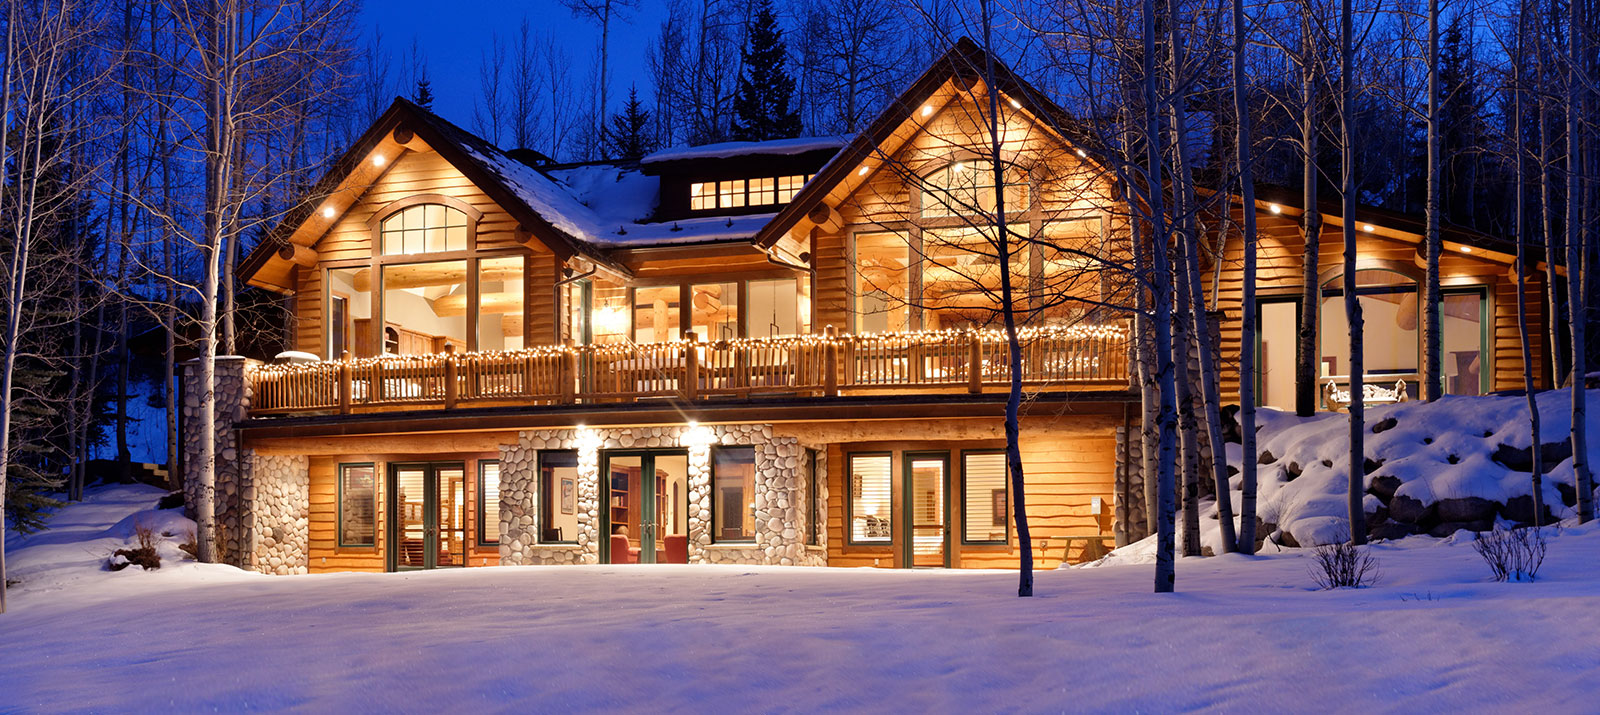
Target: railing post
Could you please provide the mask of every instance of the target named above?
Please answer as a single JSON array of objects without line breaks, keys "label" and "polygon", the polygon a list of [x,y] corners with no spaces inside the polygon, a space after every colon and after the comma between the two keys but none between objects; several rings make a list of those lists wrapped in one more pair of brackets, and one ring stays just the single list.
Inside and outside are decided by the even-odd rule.
[{"label": "railing post", "polygon": [[444,374],[445,388],[444,397],[446,410],[455,408],[459,398],[459,388],[457,382],[458,369],[453,344],[445,344]]},{"label": "railing post", "polygon": [[684,383],[681,387],[685,400],[692,401],[697,399],[699,383],[699,373],[698,336],[693,330],[684,333],[685,344],[684,351],[685,374]]},{"label": "railing post", "polygon": [[825,327],[824,333],[827,340],[824,346],[824,395],[831,397],[838,396],[838,349],[835,341],[837,336],[835,327],[830,324]]},{"label": "railing post", "polygon": [[351,413],[352,393],[352,382],[351,369],[349,361],[350,355],[348,351],[343,351],[341,355],[341,361],[338,367],[338,406],[339,414],[346,415]]},{"label": "railing post", "polygon": [[969,336],[968,387],[969,393],[978,394],[982,392],[982,349],[979,331],[970,331]]},{"label": "railing post", "polygon": [[560,360],[557,372],[561,388],[561,399],[564,404],[571,404],[575,403],[578,390],[578,382],[580,378],[580,361],[578,351],[574,349],[564,353]]}]

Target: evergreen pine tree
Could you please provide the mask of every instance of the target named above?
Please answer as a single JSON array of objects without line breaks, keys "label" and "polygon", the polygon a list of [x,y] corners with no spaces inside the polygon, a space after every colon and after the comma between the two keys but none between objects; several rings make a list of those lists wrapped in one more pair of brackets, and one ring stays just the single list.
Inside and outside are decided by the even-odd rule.
[{"label": "evergreen pine tree", "polygon": [[761,0],[748,31],[748,46],[742,50],[742,65],[738,94],[734,102],[735,116],[730,134],[737,140],[756,141],[797,137],[802,129],[799,112],[791,106],[794,93],[794,81],[784,68],[786,47],[770,0]]},{"label": "evergreen pine tree", "polygon": [[424,75],[417,79],[413,95],[413,102],[425,110],[431,111],[434,98],[431,89],[431,81]]},{"label": "evergreen pine tree", "polygon": [[631,87],[623,111],[612,115],[605,130],[605,148],[608,156],[615,159],[638,160],[654,148],[655,142],[649,134],[649,128],[651,120],[649,111],[644,108],[638,97],[636,87]]}]

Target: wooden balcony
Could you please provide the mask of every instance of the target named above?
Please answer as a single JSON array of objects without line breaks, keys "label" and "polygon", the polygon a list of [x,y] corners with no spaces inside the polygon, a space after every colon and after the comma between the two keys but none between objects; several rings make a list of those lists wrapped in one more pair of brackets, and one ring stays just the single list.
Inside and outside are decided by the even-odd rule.
[{"label": "wooden balcony", "polygon": [[[711,400],[733,398],[811,398],[878,393],[899,394],[979,393],[1007,389],[1011,377],[1005,335],[995,329],[835,336],[830,329],[827,334],[714,342],[687,340],[663,343],[578,346],[549,346],[509,352],[415,355],[307,363],[257,366],[246,373],[253,389],[252,415],[373,412],[412,409],[452,409],[463,406],[624,403],[651,400]],[[1128,388],[1127,329],[1121,324],[1023,329],[1020,333],[1024,382],[1031,389],[1068,390],[1115,390]]]}]

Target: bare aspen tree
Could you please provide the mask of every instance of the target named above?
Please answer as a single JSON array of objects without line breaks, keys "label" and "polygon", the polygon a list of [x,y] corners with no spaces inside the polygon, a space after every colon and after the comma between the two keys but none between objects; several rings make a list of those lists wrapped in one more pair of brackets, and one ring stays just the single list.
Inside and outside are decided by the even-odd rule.
[{"label": "bare aspen tree", "polygon": [[[32,301],[44,284],[66,275],[62,265],[38,260],[47,248],[39,243],[42,233],[75,192],[87,190],[84,186],[51,178],[74,152],[72,145],[82,139],[73,109],[104,77],[79,73],[67,82],[98,30],[76,0],[41,0],[6,3],[6,49],[0,82],[0,163],[9,166],[14,182],[0,188],[0,216],[9,231],[9,249],[3,259],[5,321],[0,331],[0,521],[4,521],[6,485],[17,465],[18,445],[13,442],[21,387],[17,380],[18,360],[27,356],[26,339],[44,327]],[[0,614],[6,609],[4,529],[0,529]]]},{"label": "bare aspen tree", "polygon": [[1303,230],[1302,275],[1299,324],[1296,347],[1296,415],[1310,417],[1316,410],[1318,347],[1321,296],[1319,266],[1323,215],[1318,208],[1318,192],[1321,176],[1317,161],[1320,130],[1319,112],[1321,105],[1319,89],[1323,81],[1321,57],[1317,40],[1321,30],[1321,22],[1316,13],[1316,0],[1301,0],[1301,20],[1299,58],[1300,72],[1299,137],[1303,160],[1302,173]]},{"label": "bare aspen tree", "polygon": [[[1439,398],[1443,382],[1442,367],[1442,297],[1440,285],[1441,221],[1440,114],[1439,61],[1439,0],[1427,0],[1426,101],[1426,185],[1424,242],[1426,255],[1423,344],[1425,348],[1421,382],[1423,400],[1431,402]],[[1352,273],[1352,267],[1347,264],[1346,273]]]},{"label": "bare aspen tree", "polygon": [[1349,434],[1348,505],[1351,543],[1365,544],[1364,499],[1364,326],[1357,288],[1357,244],[1354,212],[1356,204],[1354,127],[1356,94],[1354,84],[1354,12],[1352,0],[1342,0],[1340,15],[1340,88],[1339,111],[1341,138],[1341,225],[1344,247],[1342,273],[1345,312],[1349,329],[1349,393],[1348,414]]},{"label": "bare aspen tree", "polygon": [[1527,272],[1528,251],[1525,215],[1526,200],[1526,149],[1523,139],[1522,121],[1526,55],[1527,17],[1527,0],[1518,0],[1516,27],[1512,53],[1512,103],[1510,137],[1510,151],[1514,152],[1515,181],[1514,204],[1515,218],[1513,226],[1517,248],[1516,265],[1518,335],[1522,359],[1523,385],[1528,407],[1531,438],[1531,489],[1535,527],[1542,526],[1544,517],[1542,482],[1544,472],[1540,413],[1538,407],[1527,305]]},{"label": "bare aspen tree", "polygon": [[1571,430],[1570,434],[1579,523],[1586,523],[1594,518],[1593,482],[1587,465],[1586,410],[1585,394],[1586,362],[1585,325],[1587,321],[1585,267],[1588,259],[1585,241],[1587,228],[1583,223],[1589,188],[1583,181],[1583,163],[1586,149],[1582,141],[1585,134],[1582,98],[1586,95],[1587,39],[1583,2],[1570,2],[1568,10],[1566,113],[1566,237],[1566,274],[1571,348],[1570,363]]},{"label": "bare aspen tree", "polygon": [[[600,33],[597,58],[598,86],[596,96],[597,107],[591,118],[590,132],[592,145],[598,148],[608,115],[607,106],[609,96],[610,68],[610,38],[613,21],[624,20],[625,15],[638,7],[638,0],[562,0],[562,4],[570,10],[574,16],[587,19],[595,24]],[[598,158],[586,155],[586,159]]]},{"label": "bare aspen tree", "polygon": [[[1243,553],[1253,554],[1255,549],[1257,484],[1256,417],[1254,378],[1257,368],[1254,346],[1257,334],[1256,282],[1257,264],[1257,230],[1252,146],[1253,135],[1245,66],[1248,47],[1244,0],[1233,0],[1232,7],[1233,41],[1232,72],[1236,138],[1236,162],[1242,209],[1243,293],[1242,297],[1239,378],[1239,419],[1241,442],[1241,489],[1240,522],[1236,548]],[[1228,486],[1225,475],[1217,488],[1223,494]]]}]

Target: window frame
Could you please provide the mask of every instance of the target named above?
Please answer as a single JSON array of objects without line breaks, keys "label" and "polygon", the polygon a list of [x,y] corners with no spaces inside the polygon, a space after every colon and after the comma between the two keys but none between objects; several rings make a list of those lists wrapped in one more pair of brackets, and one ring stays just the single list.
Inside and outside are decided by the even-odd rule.
[{"label": "window frame", "polygon": [[971,540],[967,538],[970,515],[968,511],[968,480],[967,459],[968,455],[998,454],[1005,458],[1006,452],[1005,448],[977,448],[960,450],[961,516],[960,543],[964,546],[1010,546],[1013,531],[1009,471],[1009,464],[1004,464],[1005,475],[1003,479],[1006,499],[1003,517],[1005,538],[1001,540]]},{"label": "window frame", "polygon": [[820,544],[818,517],[818,458],[819,450],[806,447],[805,452],[807,460],[808,473],[807,482],[807,523],[808,527],[805,546],[816,546]]},{"label": "window frame", "polygon": [[[476,459],[478,476],[477,493],[477,524],[476,545],[481,547],[490,546],[497,546],[501,543],[497,505],[496,538],[492,540],[485,539],[485,525],[487,521],[487,502],[485,498],[485,467],[494,464],[497,470],[496,476],[497,480],[501,475],[500,469],[504,467],[501,459]],[[497,499],[500,491],[498,484],[496,490]]]},{"label": "window frame", "polygon": [[[1295,325],[1294,336],[1297,342],[1303,316],[1303,297],[1300,293],[1290,294],[1285,293],[1258,296],[1256,303],[1256,328],[1253,347],[1255,372],[1253,379],[1256,407],[1264,407],[1263,397],[1265,393],[1263,368],[1265,364],[1261,350],[1263,334],[1263,306],[1270,304],[1276,305],[1289,304],[1294,307]],[[1319,333],[1317,340],[1319,353],[1321,349]]]},{"label": "window frame", "polygon": [[[758,526],[755,515],[754,502],[756,485],[760,480],[760,475],[755,470],[759,462],[756,457],[754,445],[736,445],[714,445],[710,451],[709,462],[711,469],[711,481],[709,493],[710,507],[712,517],[709,529],[712,544],[755,544]],[[718,486],[716,469],[718,453],[737,451],[749,451],[753,476],[749,498],[752,503],[746,514],[750,524],[750,537],[746,539],[724,539],[719,536],[720,530],[718,520],[721,490]]]},{"label": "window frame", "polygon": [[[863,315],[860,302],[863,297],[859,289],[861,268],[859,253],[859,241],[862,236],[887,235],[900,239],[905,243],[906,271],[905,287],[902,295],[893,297],[906,312],[906,330],[913,330],[920,317],[910,296],[914,289],[918,289],[921,285],[913,285],[913,278],[920,279],[921,264],[915,244],[920,241],[920,231],[909,228],[902,231],[874,225],[849,232],[847,283],[846,287],[848,303],[850,332],[854,334],[863,334],[861,323]],[[896,306],[892,301],[888,312],[893,311]]]},{"label": "window frame", "polygon": [[[558,454],[573,454],[575,471],[581,460],[576,449],[543,449],[536,452],[535,467],[537,472],[535,490],[539,503],[538,513],[535,519],[534,540],[535,544],[566,545],[574,545],[578,543],[578,535],[575,531],[571,539],[555,540],[544,540],[545,531],[548,527],[548,514],[552,514],[557,507],[554,500],[559,498],[559,494],[544,495],[546,457]],[[574,475],[574,499],[576,504],[579,475]],[[553,496],[554,499],[545,499],[544,496]]]},{"label": "window frame", "polygon": [[[845,461],[844,482],[845,519],[844,532],[846,545],[853,546],[892,548],[895,542],[893,525],[897,516],[898,507],[895,497],[895,453],[891,451],[864,451],[847,453]],[[859,541],[855,539],[853,529],[856,503],[851,483],[854,472],[853,466],[856,458],[875,458],[878,457],[886,458],[890,461],[886,479],[889,486],[889,516],[890,524],[889,535],[881,540]]]},{"label": "window frame", "polygon": [[[1327,273],[1319,277],[1318,304],[1317,366],[1315,371],[1319,382],[1323,379],[1321,371],[1326,351],[1323,341],[1327,337],[1322,328],[1321,316],[1325,301],[1331,298],[1343,299],[1345,267],[1341,265],[1333,268]],[[1410,293],[1416,294],[1420,321],[1423,301],[1423,280],[1412,273],[1400,270],[1388,265],[1363,265],[1359,263],[1353,268],[1357,273],[1367,271],[1389,273],[1411,283]],[[1408,293],[1404,285],[1390,285],[1386,286],[1356,286],[1356,297]],[[1419,324],[1417,328],[1415,363],[1414,373],[1420,375],[1424,368],[1424,326]],[[1364,365],[1364,379],[1383,378],[1392,375],[1405,375],[1413,373],[1382,373],[1374,372]],[[1365,351],[1366,326],[1364,321],[1363,328],[1363,346]],[[1348,364],[1342,368],[1343,374],[1349,376]],[[1319,403],[1323,398],[1319,395]]]},{"label": "window frame", "polygon": [[[336,512],[337,544],[339,549],[353,549],[376,550],[378,542],[378,483],[376,462],[369,461],[365,462],[341,462],[336,465],[337,493]],[[371,495],[373,519],[370,544],[345,543],[345,531],[344,527],[345,517],[345,473],[348,468],[366,468],[370,470],[373,486]]]}]

